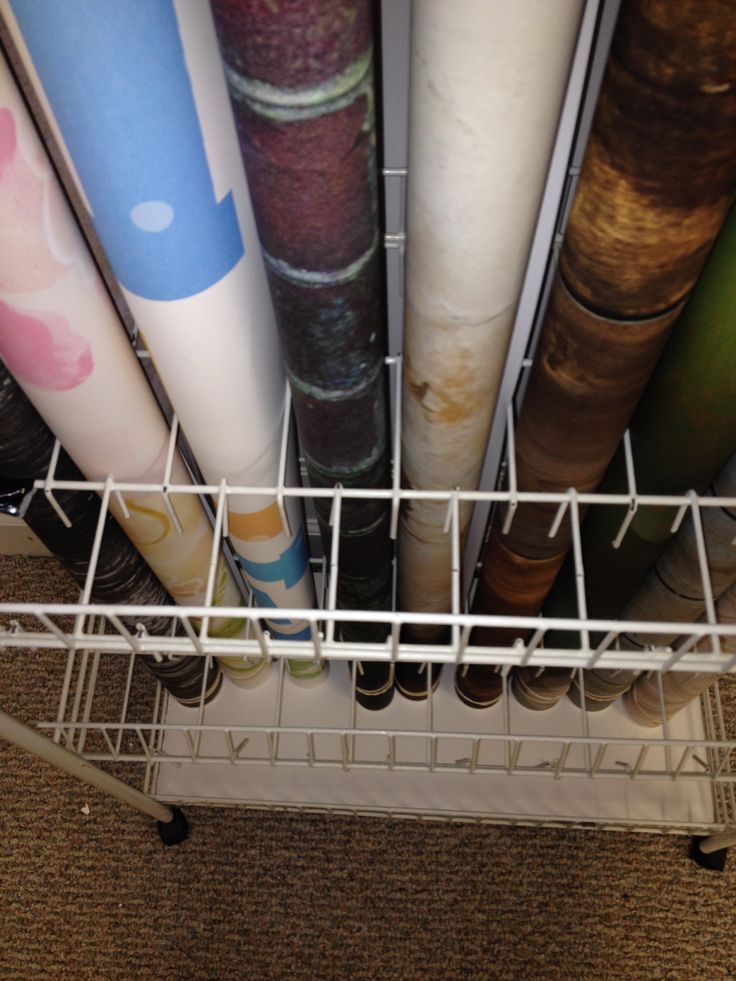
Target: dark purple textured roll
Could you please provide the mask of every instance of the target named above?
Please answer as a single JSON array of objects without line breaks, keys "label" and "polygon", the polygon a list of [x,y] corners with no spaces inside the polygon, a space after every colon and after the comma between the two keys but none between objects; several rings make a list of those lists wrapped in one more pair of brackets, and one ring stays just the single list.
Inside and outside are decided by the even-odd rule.
[{"label": "dark purple textured roll", "polygon": [[383,309],[376,285],[380,280],[379,253],[375,251],[360,275],[345,282],[315,284],[314,288],[278,274],[277,270],[267,266],[270,289],[276,307],[289,324],[289,331],[282,331],[283,348],[290,372],[297,378],[309,378],[311,383],[327,390],[346,389],[365,382],[365,364],[378,365],[383,355]]},{"label": "dark purple textured roll", "polygon": [[[26,523],[81,587],[85,584],[101,503],[98,495],[90,491],[72,491],[60,489],[53,493],[72,525],[67,529],[42,493],[34,493],[24,513]],[[23,482],[30,487],[33,481],[46,475],[55,440],[52,434],[0,361],[0,478]],[[139,605],[170,605],[174,602],[108,512],[105,523],[91,594],[93,602]],[[158,660],[153,655],[144,655],[142,660],[160,683],[182,704],[197,704],[202,696],[204,659],[195,656]],[[122,622],[134,633],[139,622],[150,635],[168,635],[172,624],[167,617],[123,618]],[[55,472],[60,480],[84,480],[83,476],[65,452],[61,449]],[[205,701],[211,700],[220,689],[222,679],[219,665],[213,661],[204,686]]]},{"label": "dark purple textured roll", "polygon": [[290,0],[286,3],[274,3],[261,0],[217,0],[213,5],[221,41],[221,45],[227,64],[240,72],[274,86],[295,89],[317,87],[319,83],[342,73],[351,67],[370,46],[372,29],[370,4],[366,2],[346,2],[342,0]]},{"label": "dark purple textured roll", "polygon": [[[214,0],[213,9],[222,47],[240,142],[290,380],[300,441],[312,486],[388,487],[389,467],[384,357],[385,333],[377,192],[372,53],[372,14],[369,0],[293,0],[288,4],[263,3],[258,0]],[[345,500],[341,510],[340,567],[337,594],[340,609],[388,610],[391,604],[392,560],[387,503]],[[359,673],[356,697],[368,707],[383,707],[392,674],[387,663]],[[388,626],[347,623],[341,627],[341,638],[353,642],[383,640]],[[325,548],[330,546],[330,502],[316,502]]]},{"label": "dark purple textured roll", "polygon": [[[236,121],[261,242],[267,254],[299,269],[326,272],[343,270],[370,250],[376,237],[377,223],[373,160],[375,150],[372,131],[366,129],[366,120],[371,114],[371,102],[364,90],[347,106],[313,118],[266,119],[244,99],[237,100]],[[287,109],[280,111],[287,117],[301,110]]]}]

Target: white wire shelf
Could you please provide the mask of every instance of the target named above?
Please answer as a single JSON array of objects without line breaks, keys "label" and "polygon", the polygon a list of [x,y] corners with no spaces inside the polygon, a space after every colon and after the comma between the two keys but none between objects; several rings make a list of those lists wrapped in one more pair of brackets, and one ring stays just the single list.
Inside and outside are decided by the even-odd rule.
[{"label": "white wire shelf", "polygon": [[[736,743],[727,732],[719,687],[655,730],[636,727],[619,704],[603,713],[586,713],[565,699],[551,711],[535,713],[518,705],[510,692],[509,671],[517,665],[656,671],[663,703],[662,672],[679,671],[725,674],[736,671],[736,656],[721,649],[720,638],[736,636],[736,626],[716,623],[703,536],[696,536],[703,595],[711,598],[706,622],[676,623],[537,617],[486,616],[470,613],[472,589],[462,589],[460,502],[508,503],[507,532],[521,502],[557,504],[550,533],[569,520],[578,581],[584,583],[579,514],[583,506],[619,505],[625,514],[615,542],[624,540],[632,516],[640,506],[676,508],[673,532],[689,513],[698,527],[703,508],[736,506],[736,499],[696,495],[640,495],[627,441],[629,487],[626,494],[531,493],[517,487],[513,464],[508,468],[506,491],[413,491],[400,487],[400,359],[391,357],[395,396],[393,480],[386,490],[292,487],[285,483],[287,447],[292,436],[288,392],[278,481],[269,488],[215,484],[173,485],[168,479],[179,430],[173,424],[166,472],[161,483],[61,481],[55,477],[56,452],[45,478],[35,483],[65,519],[53,493],[60,489],[98,492],[103,500],[86,583],[77,604],[0,602],[0,649],[54,650],[67,661],[55,718],[39,721],[40,728],[93,763],[143,765],[144,787],[163,799],[401,814],[456,820],[497,820],[669,830],[721,830],[736,821],[736,776],[731,769]],[[274,640],[260,623],[274,611],[253,606],[140,606],[89,602],[109,502],[129,491],[160,492],[168,502],[176,528],[175,494],[209,495],[213,501],[215,531],[207,591],[211,597],[220,542],[228,536],[227,503],[229,495],[274,496],[285,513],[285,498],[331,499],[332,551],[312,558],[321,600],[318,608],[282,610],[280,615],[310,623],[310,641]],[[396,534],[400,506],[408,500],[435,500],[445,505],[453,605],[451,613],[335,610],[342,500],[385,499],[392,510],[391,533]],[[269,663],[265,683],[253,690],[238,689],[225,678],[222,691],[210,705],[183,708],[146,677],[150,696],[143,712],[133,689],[137,661],[146,653],[161,658],[179,655],[265,657]],[[441,686],[417,706],[396,695],[388,709],[371,713],[357,704],[347,662],[355,674],[357,660],[445,664]],[[479,663],[496,666],[504,682],[499,705],[480,711],[464,707],[451,688],[456,664]],[[309,692],[294,686],[286,670],[286,659],[311,659],[330,667],[326,682]],[[338,625],[345,621],[386,624],[385,643],[355,644],[339,641]],[[438,645],[402,643],[402,628],[409,623],[450,626],[448,643]],[[472,644],[474,627],[513,627],[530,639],[502,647]],[[681,636],[680,644],[635,651],[617,649],[620,633]],[[210,620],[223,617],[241,620],[247,628],[243,638],[217,638],[209,633]],[[170,636],[150,636],[123,623],[154,616],[170,620]],[[544,646],[549,630],[576,631],[581,645],[574,649]],[[119,699],[111,712],[106,673],[116,676]],[[507,412],[507,445],[514,446],[514,414]]]},{"label": "white wire shelf", "polygon": [[[585,572],[582,561],[580,509],[614,504],[626,510],[613,546],[619,547],[639,506],[677,509],[671,529],[674,534],[688,513],[700,529],[702,510],[714,507],[736,508],[736,499],[697,494],[659,495],[639,494],[627,433],[625,443],[629,488],[624,494],[528,492],[517,487],[512,452],[507,473],[508,490],[465,491],[457,489],[422,491],[401,487],[400,357],[386,359],[394,373],[395,422],[392,487],[384,489],[290,487],[285,481],[287,453],[293,435],[289,391],[287,386],[278,480],[272,487],[219,484],[172,484],[169,478],[178,435],[176,419],[172,427],[165,474],[161,483],[126,482],[109,477],[104,481],[66,481],[55,478],[58,443],[45,478],[35,482],[36,493],[43,492],[66,524],[67,519],[53,492],[57,490],[99,492],[102,502],[86,583],[77,604],[0,603],[0,615],[9,625],[0,629],[0,647],[139,654],[285,658],[291,659],[431,662],[447,664],[480,663],[501,667],[542,666],[647,671],[683,671],[721,674],[736,671],[736,654],[721,651],[720,638],[736,637],[736,624],[718,624],[714,611],[706,548],[702,534],[695,536],[699,569],[707,617],[701,622],[611,620],[582,616],[563,618],[486,615],[469,612],[475,583],[462,583],[460,502],[508,504],[504,533],[510,530],[519,504],[530,502],[558,505],[548,533],[553,537],[563,521],[569,521],[579,598],[584,596]],[[288,527],[284,500],[291,497],[313,502],[319,499],[331,501],[332,554],[316,554],[313,560],[323,587],[320,608],[281,610],[283,618],[307,620],[311,628],[311,640],[274,640],[260,623],[274,612],[257,606],[144,606],[91,603],[90,599],[109,502],[115,497],[126,518],[125,492],[155,492],[163,495],[175,528],[179,529],[174,498],[181,493],[208,496],[213,500],[215,529],[206,594],[212,596],[221,540],[228,537],[227,502],[230,495],[276,498]],[[446,506],[445,531],[449,539],[448,574],[452,584],[452,611],[442,612],[336,610],[336,587],[340,565],[341,503],[344,499],[385,500],[391,508],[391,535],[396,538],[400,508],[405,501],[434,501]],[[384,643],[348,644],[336,639],[336,626],[343,622],[385,624],[388,636]],[[441,645],[407,644],[399,640],[405,625],[449,626],[449,642]],[[475,627],[513,628],[530,639],[507,645],[477,645],[471,639]],[[149,637],[142,628],[134,636],[120,618],[157,616],[171,621],[170,636]],[[211,618],[240,620],[249,627],[244,638],[217,638],[208,632]],[[626,631],[653,637],[644,651],[618,650],[619,636]],[[544,637],[551,630],[579,634],[578,648],[546,646]],[[514,448],[514,419],[510,407],[506,416],[508,447]],[[654,643],[662,634],[683,638],[675,648]],[[73,629],[61,629],[57,620],[73,616]],[[710,638],[710,650],[697,650],[698,643]],[[99,629],[90,628],[90,617],[99,616]],[[35,622],[34,627],[20,625],[21,618]],[[592,645],[589,638],[598,635],[604,639]]]},{"label": "white wire shelf", "polygon": [[[392,374],[393,477],[388,489],[306,488],[286,485],[286,453],[293,436],[288,388],[277,480],[272,487],[170,482],[179,428],[174,418],[162,483],[62,481],[55,477],[58,445],[45,478],[35,483],[65,521],[55,490],[97,491],[103,500],[86,583],[76,604],[0,602],[0,650],[56,651],[66,664],[55,717],[37,724],[53,738],[95,763],[142,766],[144,789],[166,799],[455,820],[676,831],[716,831],[736,822],[736,800],[731,763],[736,744],[727,732],[719,687],[655,731],[635,727],[619,703],[601,714],[587,714],[565,699],[551,711],[536,713],[519,706],[510,692],[509,671],[516,666],[651,670],[661,671],[694,671],[721,674],[736,670],[736,656],[721,651],[718,638],[736,635],[735,625],[717,625],[711,608],[707,623],[620,622],[583,617],[560,619],[477,615],[470,612],[474,583],[463,583],[462,569],[475,565],[460,553],[460,503],[472,502],[484,509],[508,503],[507,532],[521,503],[542,502],[557,506],[550,533],[569,520],[578,581],[583,582],[579,514],[584,506],[619,505],[626,513],[616,540],[620,545],[639,506],[676,507],[675,530],[689,511],[698,525],[701,509],[736,505],[736,499],[638,494],[632,457],[627,443],[628,487],[626,494],[530,493],[518,487],[511,453],[506,490],[414,490],[401,487],[401,413],[400,356],[386,359]],[[215,534],[206,594],[211,597],[220,542],[228,537],[227,500],[230,495],[275,497],[287,527],[286,498],[331,499],[332,553],[312,559],[321,595],[319,608],[283,610],[281,616],[310,622],[310,641],[273,640],[260,623],[274,612],[256,607],[173,606],[155,607],[90,603],[106,513],[114,498],[125,516],[124,492],[161,492],[177,528],[175,494],[202,494],[213,500]],[[342,501],[349,499],[385,500],[391,510],[391,535],[396,536],[401,505],[414,499],[444,504],[453,602],[448,614],[335,610]],[[144,673],[142,702],[135,663],[144,655],[263,656],[271,663],[264,684],[253,690],[237,689],[225,678],[222,691],[210,705],[183,708]],[[373,714],[356,703],[348,664],[357,660],[446,664],[439,689],[417,706],[396,695],[389,708]],[[494,664],[503,678],[503,696],[495,707],[481,711],[465,708],[451,688],[455,664]],[[286,670],[286,659],[304,658],[330,665],[327,681],[310,692],[293,686]],[[345,621],[386,624],[388,635],[384,644],[348,644],[337,639],[337,625]],[[617,640],[623,631],[684,637],[678,649],[618,650]],[[436,624],[451,627],[447,644],[411,646],[399,640],[405,624]],[[531,639],[503,647],[471,644],[475,627],[514,627]],[[170,636],[152,636],[125,628],[123,621],[152,615],[170,620]],[[249,627],[242,639],[223,639],[209,635],[211,618],[239,618]],[[552,629],[577,631],[582,644],[576,649],[545,647],[545,634]],[[711,595],[702,535],[698,555],[705,597]],[[506,446],[514,447],[514,416],[510,408],[505,412]],[[712,652],[696,649],[702,638],[711,638]],[[595,633],[605,638],[595,647],[588,642]]]},{"label": "white wire shelf", "polygon": [[517,704],[510,693],[507,669],[502,669],[503,695],[496,707],[480,712],[466,707],[455,697],[449,672],[424,703],[410,704],[397,695],[389,708],[373,713],[356,703],[353,684],[356,666],[332,664],[326,681],[308,692],[292,683],[282,659],[274,662],[262,686],[245,691],[227,683],[211,705],[185,708],[161,691],[140,701],[141,679],[136,683],[136,655],[69,652],[67,656],[66,685],[56,718],[38,723],[43,731],[95,763],[143,764],[143,787],[165,800],[209,802],[427,816],[449,820],[502,820],[646,828],[650,830],[723,829],[734,821],[736,776],[730,770],[736,742],[727,736],[719,687],[657,730],[642,729],[628,720],[621,705],[590,716],[566,699],[551,711],[535,713]]},{"label": "white wire shelf", "polygon": [[[647,730],[630,721],[620,702],[600,713],[587,713],[565,698],[551,710],[536,713],[515,702],[509,676],[515,666],[654,671],[660,683],[664,671],[736,673],[736,655],[721,650],[720,638],[736,636],[736,625],[716,624],[702,536],[696,542],[707,615],[704,623],[674,623],[477,615],[470,613],[479,545],[490,508],[507,504],[506,533],[527,501],[557,505],[549,533],[569,521],[577,581],[584,588],[579,515],[583,508],[617,504],[625,515],[615,541],[620,545],[639,506],[676,508],[673,532],[689,513],[697,526],[703,509],[736,505],[736,498],[639,494],[630,448],[626,441],[628,486],[625,494],[531,493],[517,486],[514,458],[514,395],[522,391],[582,157],[617,7],[590,2],[585,13],[518,311],[480,491],[407,489],[401,486],[401,359],[406,147],[387,147],[393,166],[385,168],[387,262],[393,479],[385,490],[287,486],[287,450],[294,436],[287,388],[279,469],[272,487],[196,483],[172,485],[171,470],[179,435],[175,417],[162,483],[59,481],[55,475],[57,448],[45,478],[35,483],[64,520],[55,490],[98,491],[103,501],[86,584],[75,604],[0,602],[0,667],[4,650],[24,649],[32,669],[33,652],[54,651],[64,666],[55,715],[37,723],[52,738],[102,766],[125,764],[160,799],[440,820],[685,832],[717,830],[736,823],[735,750],[723,680],[661,727]],[[175,495],[198,494],[212,499],[215,531],[206,595],[212,596],[219,543],[228,537],[227,500],[231,495],[275,498],[287,528],[287,498],[300,498],[312,513],[315,499],[332,501],[332,552],[323,556],[317,535],[309,534],[320,600],[318,608],[281,610],[283,618],[306,620],[312,628],[310,641],[275,640],[262,625],[272,608],[195,606],[141,607],[90,602],[106,512],[114,499],[125,516],[124,492],[161,492],[177,528]],[[335,609],[342,502],[353,499],[387,501],[394,539],[402,503],[433,500],[445,506],[452,608],[445,613],[343,611]],[[139,661],[143,656],[265,657],[268,663],[261,686],[241,690],[224,677],[222,690],[210,704],[184,708],[155,683]],[[423,702],[411,703],[397,694],[388,708],[372,713],[355,702],[354,681],[357,660],[445,664],[440,684]],[[456,664],[493,664],[502,678],[502,697],[495,706],[480,711],[463,706],[452,688]],[[386,642],[356,645],[339,641],[337,626],[344,621],[386,624]],[[307,691],[291,682],[285,659],[321,661],[329,669],[320,685]],[[403,626],[434,624],[450,627],[445,645],[418,645],[401,642]],[[472,642],[475,627],[515,628],[529,640],[482,647]],[[404,29],[383,44],[398,44],[395,61],[402,69],[385,89],[389,94],[404,85],[409,5],[403,4]],[[212,618],[241,619],[247,627],[244,638],[219,639],[209,633]],[[123,623],[152,615],[170,620],[170,635],[152,637]],[[466,554],[461,553],[460,515],[463,502],[476,504]],[[625,631],[653,637],[646,651],[619,650],[618,639]],[[548,646],[545,636],[552,630],[575,631],[580,642],[574,649]],[[504,445],[509,448],[505,490],[491,489]],[[681,637],[677,646],[657,646],[657,634]]]},{"label": "white wire shelf", "polygon": [[[493,423],[481,491],[415,490],[401,487],[401,358],[390,356],[393,464],[391,485],[383,490],[287,486],[287,449],[294,436],[287,388],[278,477],[272,487],[170,482],[179,433],[175,416],[162,483],[62,481],[55,477],[58,443],[46,477],[35,484],[65,521],[55,490],[97,491],[103,500],[86,583],[76,604],[0,602],[0,654],[17,648],[27,652],[31,672],[34,652],[53,651],[64,667],[55,716],[36,722],[50,737],[102,766],[126,764],[145,790],[164,800],[455,821],[692,833],[723,829],[736,823],[736,743],[725,698],[729,681],[716,681],[708,693],[658,728],[644,729],[630,720],[619,702],[600,713],[587,713],[565,698],[551,710],[536,713],[515,702],[509,676],[515,666],[655,671],[663,703],[662,672],[681,671],[722,675],[736,672],[736,655],[721,650],[720,638],[736,636],[736,625],[716,624],[702,535],[697,540],[699,566],[706,603],[706,622],[676,623],[476,615],[470,613],[480,538],[490,509],[507,504],[506,533],[523,503],[556,504],[550,534],[569,521],[578,585],[584,590],[579,513],[582,508],[619,505],[625,514],[615,541],[620,545],[639,506],[676,508],[673,532],[690,513],[698,527],[703,509],[736,506],[736,499],[696,495],[642,495],[638,491],[630,445],[625,441],[628,487],[625,494],[531,493],[516,485],[513,397],[522,392],[576,181],[617,8],[589,0],[585,15],[517,315],[497,416]],[[196,494],[212,498],[215,532],[206,595],[212,596],[219,547],[228,536],[227,501],[231,495],[275,498],[287,528],[286,498],[300,498],[311,510],[316,499],[332,501],[332,553],[323,556],[317,536],[309,534],[319,592],[318,608],[281,610],[283,618],[306,620],[312,628],[310,641],[275,640],[261,624],[274,610],[255,607],[174,606],[156,607],[91,603],[92,587],[107,510],[114,499],[125,516],[125,492],[161,492],[177,529],[175,495]],[[335,609],[342,501],[386,500],[391,512],[391,536],[396,538],[401,505],[412,500],[436,501],[445,506],[453,608],[446,613],[343,611]],[[224,678],[222,690],[210,704],[184,708],[154,681],[139,661],[144,656],[265,657],[268,663],[261,686],[243,690]],[[372,713],[355,702],[354,685],[357,660],[445,664],[440,684],[423,702],[411,703],[396,694],[388,708]],[[386,237],[390,352],[401,350],[406,148],[389,154],[403,165],[385,168],[387,213]],[[502,696],[495,706],[480,711],[463,706],[452,688],[456,664],[492,664],[502,677]],[[386,624],[386,642],[356,645],[339,641],[337,625],[344,621]],[[290,681],[285,659],[317,660],[329,668],[321,684],[308,691]],[[447,644],[403,644],[402,628],[410,623],[449,626]],[[471,642],[474,627],[515,628],[530,639],[508,645],[480,646]],[[244,638],[226,640],[209,634],[213,618],[241,619],[247,627]],[[153,637],[122,622],[152,616],[170,620],[170,635]],[[466,555],[461,553],[460,504],[476,504]],[[646,651],[619,650],[618,641],[624,631],[653,636]],[[552,630],[576,631],[577,648],[548,647],[545,636]],[[504,445],[510,449],[505,490],[491,489]],[[656,634],[681,637],[675,646],[657,646]],[[405,50],[395,57],[404,80]],[[596,28],[599,11],[607,26]]]},{"label": "white wire shelf", "polygon": [[[569,618],[488,616],[469,613],[473,589],[462,589],[459,513],[463,501],[508,504],[507,531],[521,502],[556,503],[550,534],[569,520],[579,582],[584,582],[579,516],[582,506],[620,505],[625,515],[616,541],[620,544],[638,506],[676,508],[675,530],[689,512],[698,524],[702,509],[736,505],[736,499],[696,495],[640,495],[627,444],[629,487],[626,494],[531,493],[517,487],[513,464],[508,469],[506,491],[414,491],[400,487],[400,358],[390,358],[395,400],[393,481],[387,490],[293,487],[285,483],[287,447],[292,436],[288,393],[278,481],[269,488],[215,484],[173,485],[168,478],[179,430],[174,423],[168,455],[169,465],[161,483],[59,481],[54,474],[56,456],[35,489],[55,503],[55,490],[98,491],[103,502],[85,586],[76,604],[0,602],[0,650],[54,651],[67,660],[56,716],[38,723],[51,736],[95,763],[144,765],[144,786],[164,799],[247,803],[253,805],[377,811],[458,819],[558,822],[622,827],[722,829],[736,819],[736,775],[730,770],[736,743],[727,732],[719,687],[657,729],[642,729],[629,720],[620,704],[602,713],[586,713],[565,699],[551,711],[533,712],[520,706],[510,692],[509,673],[516,665],[656,671],[662,701],[662,672],[679,671],[725,674],[736,671],[736,656],[721,649],[719,638],[736,636],[736,625],[716,624],[711,601],[708,620],[694,624]],[[286,497],[332,500],[332,554],[313,556],[320,607],[280,611],[282,616],[309,622],[311,640],[275,640],[260,623],[274,611],[253,606],[140,606],[89,602],[109,502],[130,490],[162,492],[175,519],[175,495],[193,493],[212,497],[215,529],[207,595],[211,596],[220,542],[227,537],[227,500],[230,495],[274,496],[284,511]],[[396,534],[400,506],[408,500],[434,500],[446,505],[453,610],[442,614],[335,610],[342,500],[385,499],[392,510],[392,533]],[[252,690],[236,688],[226,677],[221,694],[208,706],[182,707],[144,675],[149,694],[142,712],[134,683],[137,661],[143,656],[266,657],[265,683]],[[422,703],[412,705],[397,694],[389,708],[371,713],[355,702],[354,681],[357,660],[445,664],[441,686]],[[479,711],[462,706],[451,685],[456,664],[479,663],[495,666],[504,682],[498,705]],[[309,692],[292,684],[285,659],[311,659],[329,667],[327,681]],[[352,644],[339,640],[338,625],[345,621],[386,624],[385,643]],[[450,626],[447,644],[419,645],[400,641],[407,623]],[[513,627],[530,639],[502,647],[472,644],[474,627]],[[619,651],[620,633],[683,637],[678,646]],[[209,633],[210,620],[223,617],[241,620],[247,628],[242,638],[218,638]],[[151,636],[123,625],[150,616],[169,619],[169,636]],[[549,630],[576,631],[581,643],[575,650],[544,646]],[[705,596],[711,595],[705,546],[700,535],[698,558]],[[508,446],[514,447],[513,413],[506,417]],[[111,711],[109,690],[118,691]]]}]

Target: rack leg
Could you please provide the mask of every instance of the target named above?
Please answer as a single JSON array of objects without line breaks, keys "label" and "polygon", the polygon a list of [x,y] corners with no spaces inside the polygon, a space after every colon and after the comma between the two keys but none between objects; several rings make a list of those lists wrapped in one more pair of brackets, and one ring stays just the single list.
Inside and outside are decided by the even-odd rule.
[{"label": "rack leg", "polygon": [[725,866],[729,846],[736,844],[736,827],[722,832],[705,837],[693,836],[690,849],[690,857],[702,867],[713,870],[722,871]]},{"label": "rack leg", "polygon": [[168,845],[184,841],[188,834],[188,825],[183,812],[178,807],[171,808],[161,803],[151,796],[139,791],[94,765],[76,753],[52,741],[34,729],[0,710],[0,737],[78,779],[105,792],[157,820],[158,830],[163,842]]}]

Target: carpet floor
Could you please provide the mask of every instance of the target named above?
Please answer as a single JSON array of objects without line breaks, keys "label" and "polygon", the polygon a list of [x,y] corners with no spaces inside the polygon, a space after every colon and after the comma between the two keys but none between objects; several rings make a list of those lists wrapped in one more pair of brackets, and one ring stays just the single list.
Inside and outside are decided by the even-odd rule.
[{"label": "carpet floor", "polygon": [[[703,870],[689,861],[685,837],[430,823],[196,807],[188,808],[192,836],[184,844],[164,849],[150,820],[64,776],[13,747],[0,742],[0,978],[4,981],[39,979],[538,979],[711,979],[736,977],[735,856],[722,874]],[[58,654],[7,651],[1,654],[0,707],[27,721],[52,716],[62,664]],[[0,558],[0,596],[20,601],[74,600],[77,592],[51,559]]]}]

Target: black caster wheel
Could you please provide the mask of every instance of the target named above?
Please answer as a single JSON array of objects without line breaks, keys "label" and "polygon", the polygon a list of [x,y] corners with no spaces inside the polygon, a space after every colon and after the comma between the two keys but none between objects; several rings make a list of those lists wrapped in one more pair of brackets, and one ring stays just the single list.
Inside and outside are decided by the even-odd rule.
[{"label": "black caster wheel", "polygon": [[187,819],[182,809],[178,807],[173,807],[172,812],[173,816],[170,822],[157,821],[157,826],[159,834],[163,843],[167,846],[183,843],[189,836],[189,827]]},{"label": "black caster wheel", "polygon": [[716,871],[723,871],[725,867],[728,853],[728,848],[720,849],[714,852],[706,853],[701,850],[700,843],[705,839],[702,837],[694,836],[691,840],[689,854],[690,858],[703,868]]}]

